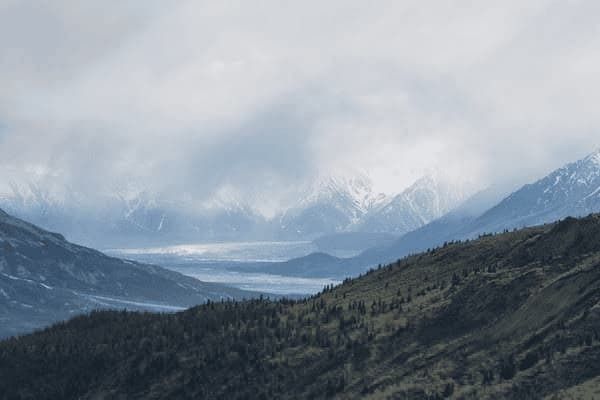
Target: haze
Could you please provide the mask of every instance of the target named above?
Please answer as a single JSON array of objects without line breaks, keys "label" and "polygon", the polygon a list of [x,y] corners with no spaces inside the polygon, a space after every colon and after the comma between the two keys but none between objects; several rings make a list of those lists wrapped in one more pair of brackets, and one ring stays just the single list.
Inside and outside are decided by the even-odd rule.
[{"label": "haze", "polygon": [[480,2],[472,1],[289,2],[273,1],[246,2],[146,1],[143,9],[134,1],[85,2],[73,1],[29,2],[5,0],[0,3],[0,164],[4,187],[14,180],[43,179],[81,192],[108,191],[131,182],[160,193],[183,193],[203,202],[217,191],[231,189],[243,195],[274,199],[283,198],[291,185],[325,175],[358,171],[369,173],[379,191],[395,193],[428,171],[439,170],[483,187],[495,182],[526,182],[592,151],[599,145],[600,115],[595,108],[600,102],[600,33],[598,1],[524,1]]}]

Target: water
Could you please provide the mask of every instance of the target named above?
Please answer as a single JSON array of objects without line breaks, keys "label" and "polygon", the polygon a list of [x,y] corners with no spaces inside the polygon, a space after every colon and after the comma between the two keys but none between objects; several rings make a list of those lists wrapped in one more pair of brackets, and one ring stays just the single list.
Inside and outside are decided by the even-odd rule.
[{"label": "water", "polygon": [[270,242],[236,242],[206,243],[131,249],[112,249],[105,251],[110,254],[140,258],[144,257],[176,260],[178,262],[218,262],[222,261],[245,262],[271,262],[286,261],[290,259],[304,256],[317,251],[317,247],[310,241]]},{"label": "water", "polygon": [[285,261],[292,258],[301,257],[316,251],[315,245],[311,242],[243,242],[207,243],[147,248],[125,249],[114,249],[105,251],[112,255],[142,262],[156,264],[202,281],[218,283],[241,289],[281,295],[304,295],[318,293],[325,285],[338,284],[335,280],[320,278],[303,278],[263,273],[231,271],[227,268],[232,265]]},{"label": "water", "polygon": [[251,273],[234,271],[220,270],[213,267],[197,265],[170,268],[183,274],[196,278],[202,281],[218,283],[246,290],[283,295],[303,295],[316,293],[322,290],[325,285],[335,284],[339,282],[330,279],[316,278],[303,278],[261,273]]}]

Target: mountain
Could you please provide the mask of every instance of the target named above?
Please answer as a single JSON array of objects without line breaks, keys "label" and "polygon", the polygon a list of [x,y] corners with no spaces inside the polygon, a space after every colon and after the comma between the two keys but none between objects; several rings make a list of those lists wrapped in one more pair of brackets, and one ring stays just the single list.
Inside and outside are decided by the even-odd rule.
[{"label": "mountain", "polygon": [[296,258],[281,262],[255,262],[233,263],[228,264],[225,268],[231,271],[247,273],[262,273],[285,276],[293,276],[307,278],[324,278],[343,279],[349,276],[357,275],[367,269],[362,263],[356,263],[354,258],[345,259],[321,252],[315,252],[305,256]]},{"label": "mountain", "polygon": [[498,196],[505,190],[493,187],[474,196],[452,212],[437,220],[405,235],[390,244],[367,250],[360,256],[365,265],[372,265],[376,262],[387,262],[409,254],[439,246],[448,241],[471,238],[490,232],[497,232],[547,223],[570,216],[577,217],[600,212],[600,149],[584,158],[560,168],[532,184],[525,185],[501,200]]},{"label": "mountain", "polygon": [[[483,234],[547,223],[570,216],[582,216],[592,213],[600,212],[600,149],[584,158],[556,170],[540,180],[522,187],[507,196],[503,196],[505,188],[493,187],[475,194],[461,205],[440,218],[401,236],[394,241],[365,250],[360,254],[345,260],[346,271],[338,259],[319,259],[320,264],[312,266],[311,271],[319,271],[319,276],[330,277],[339,277],[353,276],[377,264],[390,262],[409,254],[440,246],[449,241],[475,238]],[[294,271],[294,265],[303,265],[304,261],[300,259],[278,265],[274,264],[267,267],[272,271],[280,267],[282,271],[296,275],[305,276],[305,269]]]},{"label": "mountain", "polygon": [[332,179],[321,185],[298,206],[285,214],[281,220],[283,237],[293,237],[294,233],[300,235],[296,238],[319,236],[314,241],[320,250],[341,256],[354,255],[371,247],[389,244],[398,236],[418,228],[440,217],[459,205],[467,198],[470,192],[468,185],[450,181],[439,174],[431,174],[423,177],[401,193],[390,198],[382,194],[376,194],[368,177],[359,175],[350,180]]},{"label": "mountain", "polygon": [[465,232],[479,217],[502,200],[508,190],[504,187],[492,186],[473,195],[456,208],[443,216],[388,243],[378,245],[366,250],[352,260],[351,265],[366,266],[371,266],[381,263],[391,262],[407,255],[416,253],[440,246],[445,242],[468,237]]},{"label": "mountain", "polygon": [[596,215],[579,220],[571,218],[552,224],[453,244],[404,259],[303,300],[229,302],[207,304],[176,314],[163,315],[98,311],[28,336],[0,342],[0,391],[6,399],[79,399],[112,398],[177,399],[207,398],[214,399],[318,399],[333,398],[356,399],[562,399],[595,397],[600,383],[600,216]]},{"label": "mountain", "polygon": [[[320,252],[302,257],[294,258],[284,262],[231,264],[228,269],[235,271],[269,273],[302,277],[317,277],[342,279],[358,275],[365,272],[370,267],[394,261],[409,254],[423,251],[429,248],[437,247],[448,241],[460,238],[462,234],[461,229],[470,224],[479,216],[496,204],[503,198],[506,188],[497,187],[493,186],[477,193],[470,197],[459,206],[442,217],[413,231],[399,237],[393,235],[357,233],[331,235],[314,241]],[[349,248],[359,249],[363,247],[359,254],[348,257],[335,256],[343,247],[347,252]]]},{"label": "mountain", "polygon": [[261,236],[266,228],[266,220],[246,205],[215,195],[212,202],[205,203],[199,208],[193,200],[184,197],[175,201],[163,198],[142,188],[125,186],[108,193],[96,193],[92,196],[82,194],[56,184],[47,184],[48,188],[40,183],[30,183],[18,185],[14,183],[0,195],[0,206],[12,214],[50,230],[61,232],[73,241],[96,247],[131,247],[222,240],[238,240],[242,237]]},{"label": "mountain", "polygon": [[477,219],[470,229],[477,232],[495,232],[508,229],[545,223],[569,216],[581,216],[600,211],[600,149],[583,159],[569,164],[553,172],[536,182],[524,186],[515,192]]},{"label": "mountain", "polygon": [[401,235],[414,230],[444,215],[457,206],[468,197],[468,191],[464,185],[449,182],[433,175],[427,175],[417,181],[382,207],[368,214],[361,223],[359,230],[365,232],[383,232]]},{"label": "mountain", "polygon": [[322,178],[310,185],[299,194],[300,201],[282,213],[276,220],[279,225],[278,236],[286,238],[314,238],[328,234],[352,231],[368,213],[378,208],[387,201],[387,197],[383,194],[374,191],[372,182],[368,176],[363,174],[356,174],[349,177],[339,176]]},{"label": "mountain", "polygon": [[109,257],[97,251],[67,242],[62,235],[49,232],[0,211],[0,321],[0,336],[25,332],[45,326],[53,322],[98,308],[121,308],[171,311],[184,308],[211,300],[250,297],[251,293],[199,281],[159,267]]},{"label": "mountain", "polygon": [[218,189],[206,199],[198,200],[186,194],[173,199],[148,191],[142,186],[130,184],[121,185],[110,191],[91,194],[79,193],[50,179],[38,182],[34,180],[18,184],[14,182],[0,190],[0,206],[12,214],[51,230],[63,232],[70,240],[97,247],[127,247],[219,241],[278,240],[313,239],[323,234],[347,231],[369,211],[385,200],[385,195],[373,193],[371,180],[365,175],[358,174],[347,177],[341,176],[321,178],[315,182],[298,187],[292,201],[274,215],[268,218],[252,206],[252,202],[227,185]]},{"label": "mountain", "polygon": [[[390,197],[376,191],[372,181],[366,174],[348,172],[324,176],[291,189],[293,193],[273,215],[264,215],[259,206],[265,202],[264,197],[253,199],[236,192],[235,188],[225,185],[204,199],[199,200],[188,194],[172,196],[152,192],[139,185],[125,184],[108,191],[83,194],[49,178],[20,184],[14,183],[0,190],[0,206],[12,214],[50,230],[62,232],[69,240],[95,247],[105,248],[143,247],[157,245],[225,241],[288,240],[313,240],[325,235],[334,242],[355,243],[352,247],[343,249],[354,253],[365,249],[364,242],[348,240],[348,233],[374,234],[369,240],[382,238],[381,234],[398,235],[417,228],[442,215],[464,200],[468,192],[458,185],[430,176],[421,179],[399,195]],[[338,240],[331,236],[337,234],[344,235]]]},{"label": "mountain", "polygon": [[506,191],[502,188],[492,187],[475,195],[455,210],[436,220],[399,238],[390,244],[369,249],[360,255],[353,263],[367,265],[390,261],[414,253],[439,246],[445,242],[475,237],[490,232],[497,232],[547,223],[570,216],[577,217],[600,212],[600,149],[584,158],[560,168],[534,183],[525,185],[504,198],[499,198],[500,194]]}]

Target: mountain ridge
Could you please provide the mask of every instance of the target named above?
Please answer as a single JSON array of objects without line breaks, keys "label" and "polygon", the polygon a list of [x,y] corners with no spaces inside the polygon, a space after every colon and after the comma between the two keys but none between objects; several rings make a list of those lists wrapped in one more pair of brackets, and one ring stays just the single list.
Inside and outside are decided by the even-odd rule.
[{"label": "mountain ridge", "polygon": [[364,220],[361,224],[361,231],[378,233],[382,232],[402,235],[418,228],[444,215],[456,207],[467,198],[469,192],[464,185],[451,184],[433,175],[426,175],[418,180],[406,189],[376,210]]},{"label": "mountain ridge", "polygon": [[[477,193],[458,207],[440,218],[401,236],[394,241],[368,249],[356,256],[345,259],[343,265],[339,259],[334,259],[312,268],[320,271],[321,276],[332,276],[345,277],[360,273],[372,266],[393,261],[411,254],[440,246],[450,241],[476,238],[481,235],[546,223],[570,216],[580,217],[595,212],[600,212],[600,149],[585,157],[555,170],[534,182],[518,188],[508,195],[504,195],[505,187]],[[282,270],[293,271],[293,265],[303,265],[302,259],[281,264]],[[567,186],[557,186],[555,182],[566,182]],[[574,189],[569,189],[568,184],[574,184]],[[271,264],[270,269],[275,270],[276,266]],[[346,273],[341,265],[347,266]],[[549,200],[556,200],[555,204]],[[301,270],[298,275],[303,276]]]},{"label": "mountain ridge", "polygon": [[49,232],[34,225],[13,217],[0,209],[0,313],[2,321],[0,325],[0,336],[26,332],[74,315],[100,308],[120,308],[170,311],[185,308],[211,300],[251,297],[253,293],[199,281],[160,267],[109,257],[96,250],[70,243],[60,234]]},{"label": "mountain ridge", "polygon": [[[324,235],[355,232],[396,234],[423,223],[437,216],[447,208],[427,210],[438,206],[434,200],[421,207],[387,208],[386,218],[395,221],[411,221],[400,231],[391,225],[380,221],[377,214],[395,200],[410,198],[417,187],[435,200],[445,195],[436,193],[442,187],[430,178],[423,178],[404,191],[404,196],[388,196],[376,192],[368,175],[358,174],[322,177],[307,185],[292,189],[295,193],[289,206],[284,207],[273,216],[266,216],[249,204],[246,198],[227,185],[217,191],[211,199],[199,202],[185,194],[170,200],[135,185],[120,186],[112,192],[94,194],[95,199],[61,186],[53,179],[48,179],[47,183],[33,182],[9,185],[0,196],[0,206],[12,214],[54,231],[60,231],[72,241],[99,248],[129,247],[200,242],[252,240],[312,240]],[[364,224],[369,219],[375,232],[367,232],[370,228]],[[455,199],[445,203],[458,203]]]}]

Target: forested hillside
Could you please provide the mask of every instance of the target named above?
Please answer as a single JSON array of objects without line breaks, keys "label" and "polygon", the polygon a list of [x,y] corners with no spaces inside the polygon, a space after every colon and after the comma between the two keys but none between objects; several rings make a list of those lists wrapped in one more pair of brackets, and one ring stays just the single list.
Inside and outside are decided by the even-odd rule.
[{"label": "forested hillside", "polygon": [[302,301],[255,301],[210,303],[176,314],[163,315],[121,312],[95,312],[31,335],[0,343],[0,397],[7,399],[162,399],[185,398],[228,399],[271,399],[322,398],[378,399],[592,398],[600,386],[600,215],[577,220],[572,218],[553,224],[443,246],[380,268]]}]

